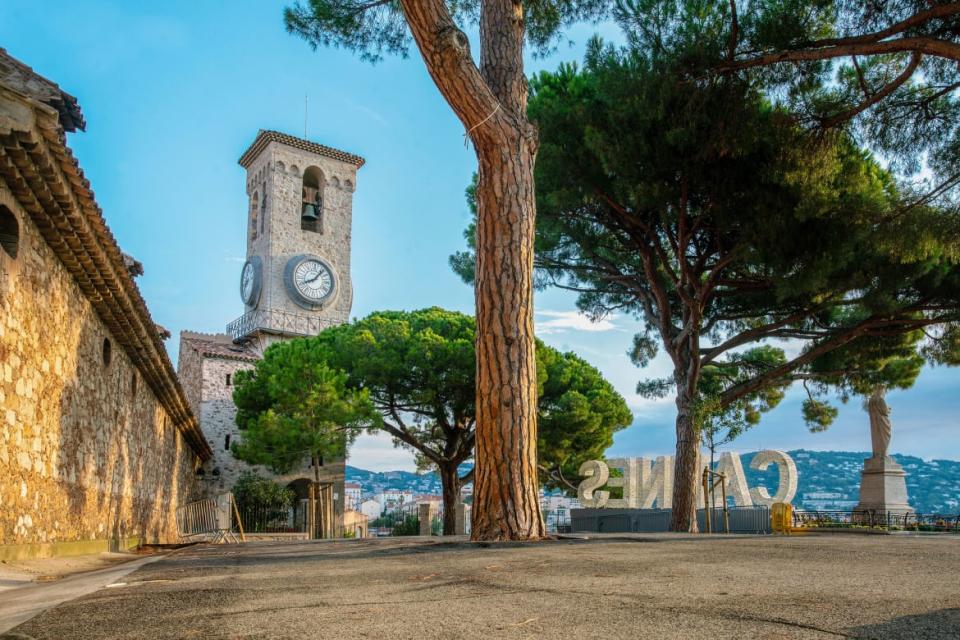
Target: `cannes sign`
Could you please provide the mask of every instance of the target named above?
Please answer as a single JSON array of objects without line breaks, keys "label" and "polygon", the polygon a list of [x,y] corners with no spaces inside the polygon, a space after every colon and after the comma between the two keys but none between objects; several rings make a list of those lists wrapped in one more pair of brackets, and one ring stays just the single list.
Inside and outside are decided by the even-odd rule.
[{"label": "cannes sign", "polygon": [[[584,508],[660,508],[671,509],[674,477],[674,456],[660,456],[653,461],[643,458],[617,458],[605,462],[597,460],[584,462],[579,471],[583,479],[578,488],[578,498]],[[786,452],[775,450],[763,450],[754,455],[750,463],[750,468],[763,471],[774,464],[779,472],[778,488],[772,496],[764,486],[748,487],[739,455],[730,451],[721,454],[715,471],[725,476],[726,492],[736,506],[771,505],[777,502],[791,502],[796,494],[798,474],[795,463]],[[623,498],[613,499],[605,487],[621,487]],[[697,504],[703,504],[703,488],[698,478]],[[611,477],[610,468],[619,470],[621,474]]]}]

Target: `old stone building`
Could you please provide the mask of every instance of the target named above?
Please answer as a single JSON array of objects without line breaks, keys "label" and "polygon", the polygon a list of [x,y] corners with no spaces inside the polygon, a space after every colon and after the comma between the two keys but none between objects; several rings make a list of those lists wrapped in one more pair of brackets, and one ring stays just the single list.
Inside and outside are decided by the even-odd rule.
[{"label": "old stone building", "polygon": [[155,325],[133,278],[143,267],[121,252],[94,198],[90,186],[66,142],[66,133],[85,128],[77,100],[0,49],[0,464],[0,559],[112,549],[135,540],[175,541],[175,508],[196,493],[196,471],[211,452],[186,399],[163,344],[163,329]]},{"label": "old stone building", "polygon": [[[229,324],[225,334],[180,333],[179,375],[191,406],[213,450],[213,458],[204,465],[204,485],[209,493],[229,490],[244,471],[253,468],[233,458],[229,446],[243,436],[235,423],[236,409],[231,398],[236,371],[252,367],[269,345],[277,341],[318,334],[323,329],[348,321],[353,296],[350,268],[352,202],[357,170],[365,163],[362,158],[299,138],[263,129],[238,161],[247,171],[246,192],[248,196],[246,260],[240,274],[240,295],[245,308],[242,316]],[[319,483],[330,489],[336,516],[341,524],[344,507],[344,460],[323,460]],[[315,475],[306,456],[303,467],[276,479],[292,486],[303,498]],[[256,467],[257,474],[270,477],[268,470]]]}]

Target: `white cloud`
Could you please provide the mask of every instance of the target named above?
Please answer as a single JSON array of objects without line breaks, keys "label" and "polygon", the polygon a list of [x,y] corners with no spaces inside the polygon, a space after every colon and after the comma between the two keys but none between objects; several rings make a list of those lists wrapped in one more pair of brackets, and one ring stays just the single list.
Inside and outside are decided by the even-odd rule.
[{"label": "white cloud", "polygon": [[538,334],[545,335],[568,331],[603,332],[616,330],[619,328],[613,322],[617,316],[613,314],[607,316],[597,321],[593,321],[585,315],[577,311],[564,311],[540,310],[535,312],[535,316],[549,319],[535,319],[536,330]]},{"label": "white cloud", "polygon": [[384,433],[361,434],[350,448],[347,463],[353,466],[370,471],[378,472],[399,470],[410,471],[416,471],[416,467],[413,454],[407,449],[394,446],[392,437]]}]

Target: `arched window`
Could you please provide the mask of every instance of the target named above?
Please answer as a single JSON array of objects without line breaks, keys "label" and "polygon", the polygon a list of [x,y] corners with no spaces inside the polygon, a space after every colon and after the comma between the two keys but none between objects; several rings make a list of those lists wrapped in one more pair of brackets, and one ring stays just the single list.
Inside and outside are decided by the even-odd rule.
[{"label": "arched window", "polygon": [[253,240],[257,239],[258,227],[257,223],[259,212],[259,193],[255,191],[251,199],[250,210],[250,239]]},{"label": "arched window", "polygon": [[302,186],[301,225],[302,230],[323,233],[323,211],[324,205],[323,198],[325,182],[323,175],[318,167],[310,166],[304,172]]},{"label": "arched window", "polygon": [[4,252],[12,258],[16,258],[18,253],[19,245],[19,224],[16,217],[7,207],[0,205],[0,246]]}]

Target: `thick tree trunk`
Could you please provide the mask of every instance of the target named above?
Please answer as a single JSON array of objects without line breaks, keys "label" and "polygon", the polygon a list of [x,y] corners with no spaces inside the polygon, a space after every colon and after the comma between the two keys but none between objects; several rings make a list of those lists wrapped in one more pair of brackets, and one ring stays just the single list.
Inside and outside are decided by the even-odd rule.
[{"label": "thick tree trunk", "polygon": [[676,452],[675,456],[671,527],[672,531],[697,533],[698,529],[696,510],[697,483],[700,479],[699,458],[699,435],[693,414],[693,403],[690,394],[684,391],[687,385],[678,385],[676,429]]},{"label": "thick tree trunk", "polygon": [[537,425],[536,420],[537,397],[532,285],[535,206],[533,184],[534,151],[530,140],[515,134],[511,143],[479,150],[480,166],[478,189],[476,296],[477,316],[477,391],[475,472],[472,535],[475,540],[539,539],[546,534],[539,503],[539,486],[536,462]]},{"label": "thick tree trunk", "polygon": [[475,471],[472,538],[476,540],[540,539],[546,532],[539,507],[536,461],[536,376],[533,319],[534,164],[537,145],[536,130],[526,119],[527,83],[523,70],[524,4],[517,0],[483,0],[480,9],[480,64],[478,69],[469,51],[469,38],[455,25],[444,0],[400,0],[407,22],[434,82],[465,127],[476,148],[479,162],[476,295],[477,309],[477,397]]},{"label": "thick tree trunk", "polygon": [[460,479],[458,473],[458,463],[453,464],[443,465],[439,466],[439,470],[442,487],[444,513],[443,520],[443,535],[456,535],[456,506],[460,498]]}]

